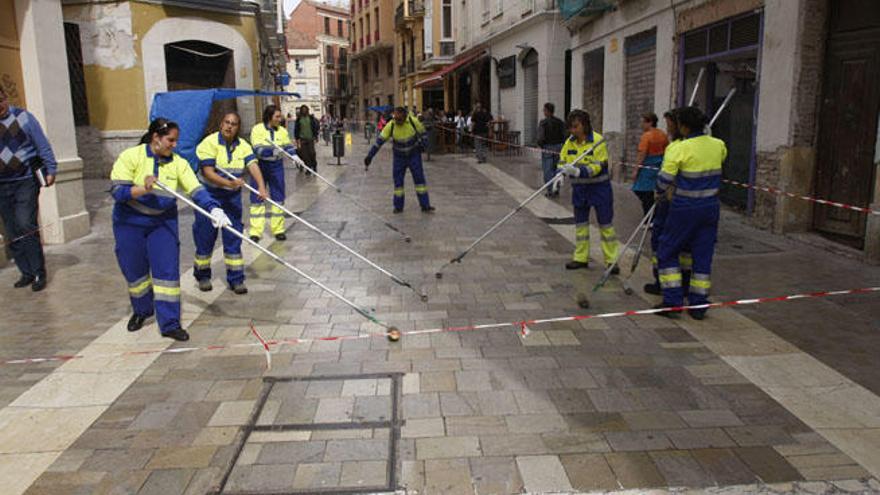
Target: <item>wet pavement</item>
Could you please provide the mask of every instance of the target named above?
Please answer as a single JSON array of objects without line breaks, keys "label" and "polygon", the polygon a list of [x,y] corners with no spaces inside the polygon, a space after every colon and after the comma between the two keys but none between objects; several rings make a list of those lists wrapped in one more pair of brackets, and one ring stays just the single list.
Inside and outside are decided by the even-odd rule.
[{"label": "wet pavement", "polygon": [[[0,478],[12,493],[366,493],[399,490],[411,493],[533,493],[690,488],[718,493],[868,493],[880,489],[880,400],[868,358],[877,347],[878,295],[869,295],[713,310],[705,321],[638,316],[535,325],[525,337],[518,327],[405,335],[397,344],[368,334],[383,330],[297,275],[246,246],[249,295],[237,296],[223,289],[222,259],[215,255],[215,290],[199,294],[190,273],[183,273],[182,288],[192,341],[177,344],[159,338],[154,324],[133,335],[123,330],[128,311],[125,285],[113,260],[105,182],[88,185],[94,233],[70,245],[49,247],[50,289],[41,294],[3,289],[9,298],[1,317],[16,324],[1,335],[1,359],[83,353],[87,356],[67,362],[0,366]],[[291,224],[286,243],[263,241],[271,250],[403,332],[579,314],[578,294],[590,294],[591,313],[645,308],[654,298],[623,294],[618,280],[591,294],[599,269],[571,272],[563,268],[573,249],[568,200],[537,199],[437,280],[435,272],[526,196],[540,181],[537,160],[496,155],[485,166],[461,155],[439,155],[426,165],[435,215],[420,213],[408,178],[406,212],[391,216],[391,170],[388,150],[379,155],[367,175],[359,165],[320,168],[352,195],[411,235],[411,244],[315,179],[289,173],[293,194],[287,204],[311,222],[429,294],[428,302],[301,226]],[[734,214],[725,214],[713,283],[716,300],[871,285],[879,269],[745,226]],[[641,216],[637,202],[622,187],[617,189],[617,234],[624,239]],[[301,343],[273,346],[271,368],[251,332],[251,323],[265,339],[303,339]],[[181,220],[182,272],[191,269],[190,211]],[[640,288],[650,274],[643,262],[632,283]],[[15,269],[4,269],[0,284],[12,285]],[[358,144],[348,155],[354,165],[365,149]]]}]

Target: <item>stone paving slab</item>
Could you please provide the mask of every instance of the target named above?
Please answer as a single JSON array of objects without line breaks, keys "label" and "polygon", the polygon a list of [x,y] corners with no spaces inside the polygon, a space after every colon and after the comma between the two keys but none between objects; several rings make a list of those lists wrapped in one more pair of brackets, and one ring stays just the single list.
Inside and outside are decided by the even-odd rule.
[{"label": "stone paving slab", "polygon": [[[696,335],[750,327],[721,317],[712,319],[713,328],[647,316],[549,325],[523,339],[515,328],[407,337],[396,345],[377,339],[290,346],[274,351],[272,376],[304,378],[346,376],[342,378],[277,383],[257,423],[262,425],[292,423],[316,426],[306,432],[253,432],[232,469],[228,490],[309,490],[369,485],[386,481],[389,441],[396,442],[400,484],[412,493],[500,493],[686,487],[703,491],[763,482],[801,483],[805,480],[849,480],[869,475],[860,465],[787,410]],[[516,203],[515,195],[460,160],[427,167],[437,215],[423,215],[413,207],[411,184],[407,184],[408,209],[393,219],[416,239],[410,246],[336,197],[324,195],[306,212],[306,217],[342,227],[340,238],[395,272],[422,283],[431,298],[424,304],[404,288],[374,274],[303,229],[291,228],[288,243],[272,245],[278,253],[405,329],[546,317],[574,313],[577,292],[588,291],[596,272],[567,273],[562,266],[570,256],[571,244],[558,230],[526,210],[436,282],[434,271]],[[261,390],[266,360],[257,348],[158,356],[71,446],[78,453],[58,458],[57,469],[39,476],[29,492],[64,492],[76,473],[85,491],[114,486],[145,493],[182,486],[191,491],[215,484],[234,458],[234,441],[226,441],[248,421]],[[285,270],[259,257],[246,271],[254,291],[243,299],[224,292],[193,321],[193,345],[251,342],[247,325],[252,317],[265,336],[344,336],[377,329],[354,318],[351,311]],[[380,212],[389,209],[388,164],[380,160],[367,177],[351,169],[340,182]],[[318,424],[382,420],[382,412],[396,400],[402,422],[401,440],[381,428],[316,429]],[[606,310],[630,309],[634,302],[611,286],[594,294],[592,303]],[[391,387],[364,374],[402,372],[400,395],[392,397]],[[798,378],[804,386],[826,387],[841,383]],[[111,469],[99,466],[116,458],[121,463]]]}]

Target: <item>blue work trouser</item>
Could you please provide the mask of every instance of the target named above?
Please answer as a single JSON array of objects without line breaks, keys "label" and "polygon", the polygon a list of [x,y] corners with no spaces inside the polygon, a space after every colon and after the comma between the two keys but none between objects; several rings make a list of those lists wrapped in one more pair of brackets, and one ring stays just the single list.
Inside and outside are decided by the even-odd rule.
[{"label": "blue work trouser", "polygon": [[619,254],[619,244],[613,224],[613,192],[609,181],[584,185],[578,184],[572,186],[572,198],[575,220],[575,250],[573,254],[573,261],[585,263],[589,262],[590,242],[589,219],[590,210],[595,209],[601,237],[601,246],[605,265],[613,264]]},{"label": "blue work trouser", "polygon": [[140,316],[151,316],[155,312],[160,331],[165,334],[181,327],[181,314],[179,272],[179,252],[178,219],[174,218],[158,219],[145,223],[142,216],[139,223],[127,223],[122,219],[114,218],[113,229],[116,244],[115,251],[119,266],[128,284],[129,294],[134,313]]},{"label": "blue work trouser", "polygon": [[[198,280],[210,280],[212,276],[211,264],[212,255],[218,234],[218,229],[214,227],[210,219],[195,211],[195,220],[192,227],[195,246],[194,277]],[[224,251],[224,260],[226,268],[227,281],[230,286],[241,284],[245,278],[240,238],[223,229],[222,240]],[[232,222],[232,227],[239,232],[243,232],[242,213],[242,200],[240,192],[230,193],[220,192],[212,195]]]},{"label": "blue work trouser", "polygon": [[690,249],[693,260],[693,268],[688,295],[688,301],[690,305],[706,304],[711,286],[710,277],[712,260],[716,241],[720,210],[720,206],[717,200],[712,204],[696,206],[679,206],[674,203],[670,205],[663,231],[659,239],[659,248],[657,252],[659,279],[663,294],[663,303],[667,306],[682,306],[684,301],[684,294],[680,256],[684,250]]},{"label": "blue work trouser", "polygon": [[[660,285],[658,274],[658,259],[657,254],[659,250],[660,238],[666,223],[669,209],[669,202],[665,200],[656,201],[656,206],[652,220],[651,231],[652,271],[655,284]],[[689,247],[685,247],[679,256],[679,261],[682,277],[682,291],[684,295],[688,294],[693,262]]]},{"label": "blue work trouser", "polygon": [[562,147],[562,144],[549,144],[542,147],[543,151],[541,155],[541,159],[544,184],[545,184],[554,178],[557,172],[557,166],[559,159],[559,153]]},{"label": "blue work trouser", "polygon": [[[285,172],[283,161],[267,162],[260,160],[259,165],[264,182],[268,189],[270,199],[283,205],[286,197],[285,184]],[[249,235],[261,238],[265,225],[266,204],[256,193],[250,192],[250,226]],[[279,208],[273,205],[270,209],[270,230],[273,235],[284,233],[284,212]],[[251,178],[250,183],[253,188],[257,190],[257,183]]]},{"label": "blue work trouser", "polygon": [[37,219],[38,207],[39,185],[35,179],[29,177],[21,180],[5,182],[0,182],[0,216],[4,221],[6,238],[16,265],[22,275],[31,277],[40,276],[45,276],[45,263]]},{"label": "blue work trouser", "polygon": [[404,181],[407,168],[411,172],[419,203],[422,209],[430,206],[428,191],[420,153],[415,151],[407,155],[394,153],[393,158],[393,179],[394,183],[393,202],[394,209],[403,210],[405,202],[405,194]]}]

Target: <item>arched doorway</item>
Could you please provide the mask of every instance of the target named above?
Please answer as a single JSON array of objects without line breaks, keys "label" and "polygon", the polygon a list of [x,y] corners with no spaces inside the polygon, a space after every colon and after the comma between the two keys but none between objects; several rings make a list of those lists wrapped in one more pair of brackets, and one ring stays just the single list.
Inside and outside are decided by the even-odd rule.
[{"label": "arched doorway", "polygon": [[[169,91],[194,89],[235,88],[234,54],[232,50],[217,44],[200,40],[184,40],[165,44],[164,48],[167,85]],[[205,133],[209,134],[218,130],[220,120],[225,113],[237,110],[235,98],[215,101],[212,106],[212,110]]]},{"label": "arched doorway", "polygon": [[522,60],[523,70],[523,107],[524,111],[523,116],[523,143],[530,145],[535,144],[538,119],[538,91],[539,87],[538,64],[538,52],[531,48]]}]

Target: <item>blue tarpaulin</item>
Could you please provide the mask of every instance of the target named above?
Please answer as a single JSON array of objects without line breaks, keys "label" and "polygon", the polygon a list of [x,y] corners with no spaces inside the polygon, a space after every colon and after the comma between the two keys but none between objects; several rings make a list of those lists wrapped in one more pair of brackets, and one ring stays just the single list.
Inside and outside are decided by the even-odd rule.
[{"label": "blue tarpaulin", "polygon": [[375,112],[384,113],[389,112],[394,109],[392,105],[383,105],[381,106],[372,106],[368,107],[368,110],[375,111]]},{"label": "blue tarpaulin", "polygon": [[180,136],[176,152],[188,160],[195,170],[197,167],[197,160],[195,154],[196,147],[203,137],[214,101],[239,97],[260,96],[289,96],[300,97],[299,93],[283,92],[273,92],[218,88],[203,90],[186,90],[158,93],[154,96],[150,112],[150,121],[160,117],[176,122],[180,127]]}]

